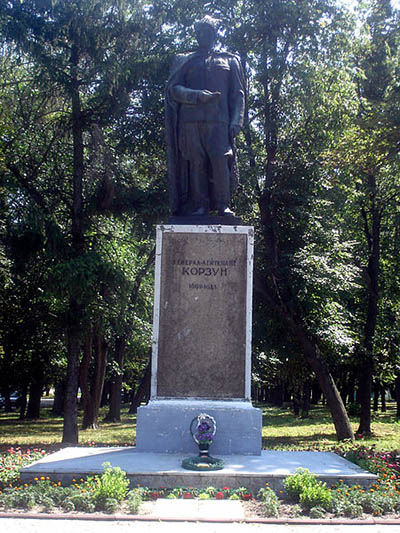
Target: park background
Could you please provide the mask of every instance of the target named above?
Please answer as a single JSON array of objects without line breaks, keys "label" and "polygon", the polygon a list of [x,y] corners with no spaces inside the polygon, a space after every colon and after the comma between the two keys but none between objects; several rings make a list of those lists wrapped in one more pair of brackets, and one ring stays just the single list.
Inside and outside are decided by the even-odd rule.
[{"label": "park background", "polygon": [[[248,99],[244,128],[237,141],[241,184],[234,198],[235,211],[256,233],[252,359],[253,397],[272,417],[264,429],[265,446],[279,428],[279,417],[288,417],[300,441],[301,427],[323,422],[313,439],[349,439],[388,438],[387,447],[395,446],[400,410],[399,288],[400,238],[400,104],[400,23],[398,5],[383,0],[344,4],[331,1],[234,1],[189,2],[185,0],[133,1],[29,1],[0,1],[1,52],[0,59],[0,316],[0,389],[7,412],[11,409],[10,393],[18,391],[18,413],[2,414],[2,442],[18,442],[26,429],[28,442],[40,442],[43,428],[57,427],[51,442],[75,443],[79,441],[134,442],[135,411],[148,392],[152,320],[155,225],[169,220],[164,132],[164,88],[173,56],[195,47],[192,22],[209,12],[221,20],[220,47],[239,55],[246,72]],[[40,411],[41,396],[47,388],[55,391],[52,413]],[[101,427],[128,427],[128,432],[108,439],[101,437]],[[124,407],[121,425],[121,399],[131,407]]]}]

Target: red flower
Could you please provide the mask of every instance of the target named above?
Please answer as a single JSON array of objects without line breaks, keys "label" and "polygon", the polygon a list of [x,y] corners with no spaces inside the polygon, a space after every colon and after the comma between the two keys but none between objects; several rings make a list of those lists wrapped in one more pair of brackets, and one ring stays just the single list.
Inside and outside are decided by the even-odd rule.
[{"label": "red flower", "polygon": [[217,491],[215,498],[221,500],[225,498],[224,494],[223,493],[219,491],[218,493]]},{"label": "red flower", "polygon": [[159,496],[158,492],[155,491],[151,493],[151,498],[155,500],[157,500]]},{"label": "red flower", "polygon": [[252,497],[253,496],[249,493],[244,494],[242,495],[242,499],[248,501],[246,500],[250,500]]},{"label": "red flower", "polygon": [[183,498],[186,499],[192,499],[193,497],[193,496],[190,492],[186,492],[183,494]]}]

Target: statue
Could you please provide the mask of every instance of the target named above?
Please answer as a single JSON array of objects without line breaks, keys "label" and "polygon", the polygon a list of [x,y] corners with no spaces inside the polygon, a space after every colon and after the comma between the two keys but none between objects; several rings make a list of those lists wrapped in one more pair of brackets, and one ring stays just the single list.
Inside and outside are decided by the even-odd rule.
[{"label": "statue", "polygon": [[218,216],[235,216],[229,207],[232,192],[238,184],[238,175],[234,139],[242,127],[245,102],[245,85],[243,71],[238,57],[228,52],[218,52],[213,49],[217,34],[217,20],[207,16],[194,25],[199,47],[194,53],[177,56],[173,64],[167,86],[166,99],[166,119],[168,163],[171,209],[173,215],[188,216],[205,216],[211,211],[217,211]]}]

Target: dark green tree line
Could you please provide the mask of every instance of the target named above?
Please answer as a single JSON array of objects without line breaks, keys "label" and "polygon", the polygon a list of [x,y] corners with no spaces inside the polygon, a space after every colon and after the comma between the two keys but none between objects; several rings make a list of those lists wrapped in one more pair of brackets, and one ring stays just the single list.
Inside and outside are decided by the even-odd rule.
[{"label": "dark green tree line", "polygon": [[[247,72],[248,102],[244,129],[238,139],[241,186],[234,200],[241,217],[256,228],[256,258],[253,363],[259,386],[281,379],[288,384],[297,405],[301,396],[309,400],[312,382],[302,379],[309,374],[316,378],[331,411],[338,438],[353,438],[344,403],[353,399],[355,386],[362,406],[359,433],[370,433],[370,401],[373,382],[394,386],[399,380],[398,219],[399,149],[398,127],[399,17],[387,1],[371,1],[360,12],[360,22],[333,1],[285,1],[220,0],[194,5],[186,0],[164,0],[144,5],[138,1],[1,1],[0,16],[3,37],[1,98],[0,153],[2,217],[0,259],[1,297],[9,319],[1,328],[2,364],[10,370],[12,362],[30,368],[39,360],[38,391],[46,375],[63,376],[53,352],[64,353],[68,369],[63,442],[77,442],[77,388],[83,391],[84,427],[96,427],[104,381],[111,380],[110,420],[119,420],[119,400],[125,365],[132,376],[144,371],[151,331],[153,224],[167,219],[166,165],[163,121],[164,89],[172,56],[194,46],[191,24],[208,12],[221,19],[220,45],[238,54]],[[21,338],[17,324],[28,333]],[[129,355],[136,360],[130,368]]]}]

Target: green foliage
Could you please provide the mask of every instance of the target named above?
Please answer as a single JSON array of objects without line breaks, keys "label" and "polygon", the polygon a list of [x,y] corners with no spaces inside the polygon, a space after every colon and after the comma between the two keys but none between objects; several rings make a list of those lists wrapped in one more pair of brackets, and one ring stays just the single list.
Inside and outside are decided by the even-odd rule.
[{"label": "green foliage", "polygon": [[305,468],[297,468],[294,474],[286,477],[284,481],[284,488],[288,495],[295,501],[299,501],[303,488],[310,486],[314,486],[316,482],[315,475],[311,474],[309,470]]},{"label": "green foliage", "polygon": [[64,500],[62,506],[67,512],[76,511],[87,513],[91,513],[95,511],[96,506],[92,498],[92,494],[89,492],[84,492],[80,490],[76,490],[69,496]]},{"label": "green foliage", "polygon": [[127,506],[129,512],[136,515],[142,502],[142,498],[138,491],[137,490],[133,490],[128,492],[125,502]]},{"label": "green foliage", "polygon": [[275,492],[267,486],[265,488],[261,488],[258,493],[257,497],[263,501],[264,505],[264,512],[267,517],[272,517],[277,518],[279,515],[278,506],[279,508],[279,501],[277,496]]},{"label": "green foliage", "polygon": [[303,510],[301,506],[298,504],[294,504],[291,509],[291,515],[295,518],[296,518],[302,515]]},{"label": "green foliage", "polygon": [[[191,49],[193,42],[192,21],[210,10],[222,21],[221,45],[241,56],[247,74],[249,111],[244,130],[237,140],[242,185],[234,201],[245,222],[256,226],[256,288],[254,306],[254,376],[260,389],[282,383],[293,395],[306,397],[305,378],[311,375],[295,333],[287,327],[271,302],[281,301],[310,335],[344,391],[367,354],[373,362],[374,378],[386,385],[393,384],[398,374],[399,316],[399,129],[398,82],[399,60],[398,13],[386,2],[367,1],[354,17],[332,1],[294,2],[215,1],[207,4],[178,0],[148,3],[83,0],[50,2],[9,0],[0,6],[1,32],[6,43],[0,55],[0,172],[0,291],[0,387],[27,388],[34,377],[49,382],[65,377],[67,349],[66,328],[76,317],[69,305],[71,294],[81,305],[81,337],[100,316],[102,333],[109,348],[107,380],[121,374],[128,387],[134,390],[143,373],[151,340],[152,269],[153,225],[167,216],[167,195],[163,121],[164,87],[173,54]],[[370,249],[380,252],[379,268],[377,322],[373,349],[363,347],[368,290],[372,287],[368,261]],[[76,160],[73,144],[73,124],[82,132],[82,204],[79,208],[83,248],[78,254],[71,234]],[[116,341],[122,337],[126,340],[125,365],[113,361]],[[380,241],[370,248],[371,222],[380,219]],[[79,117],[72,112],[72,93],[79,101]],[[274,298],[266,298],[260,288],[267,287]],[[359,415],[351,404],[349,414]],[[332,430],[323,428],[333,441]],[[303,426],[293,426],[301,434]]]},{"label": "green foliage", "polygon": [[330,509],[331,495],[331,491],[327,488],[325,483],[318,482],[314,485],[305,485],[302,490],[300,494],[300,503],[305,509],[309,510],[312,508],[318,507],[326,509]]},{"label": "green foliage", "polygon": [[345,516],[352,517],[361,516],[362,513],[371,514],[375,516],[380,516],[389,513],[398,513],[400,509],[400,494],[394,485],[385,483],[374,484],[369,488],[365,488],[358,486],[349,487],[342,483],[340,483],[332,489],[331,512],[337,516]]},{"label": "green foliage", "polygon": [[299,501],[302,506],[306,509],[309,510],[314,507],[321,507],[325,509],[329,509],[331,498],[331,491],[327,488],[325,483],[318,481],[315,475],[311,474],[308,469],[298,468],[292,476],[286,476],[284,483],[284,488],[290,497],[295,501]]},{"label": "green foliage", "polygon": [[101,508],[105,512],[111,514],[116,512],[119,506],[119,502],[114,498],[105,498],[102,502],[101,507],[98,508]]},{"label": "green foliage", "polygon": [[83,480],[68,487],[62,487],[60,482],[55,482],[42,478],[32,483],[27,483],[12,487],[8,485],[0,494],[0,507],[5,509],[18,508],[31,509],[36,506],[45,511],[55,508],[61,508],[67,512],[75,511],[91,513],[96,510],[111,513],[116,512],[122,502],[126,499],[126,503],[129,510],[136,513],[142,500],[140,493],[136,490],[128,492],[129,481],[126,477],[126,473],[118,467],[112,468],[109,463],[104,463],[105,472],[100,476],[96,476]]},{"label": "green foliage", "polygon": [[97,508],[106,510],[106,506],[112,507],[112,499],[119,503],[123,501],[128,491],[129,483],[126,473],[119,467],[111,467],[111,463],[103,463],[104,473],[100,476],[96,476],[88,479],[88,484],[92,487],[93,499]]},{"label": "green foliage", "polygon": [[309,510],[309,514],[311,518],[318,519],[324,518],[326,516],[326,512],[325,508],[316,506],[317,507],[313,507]]}]

